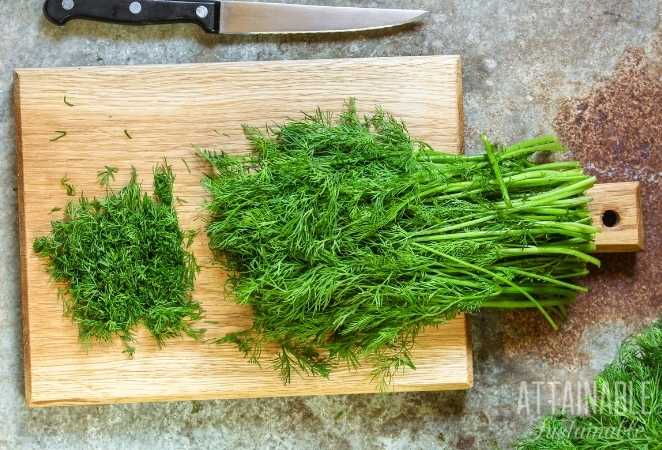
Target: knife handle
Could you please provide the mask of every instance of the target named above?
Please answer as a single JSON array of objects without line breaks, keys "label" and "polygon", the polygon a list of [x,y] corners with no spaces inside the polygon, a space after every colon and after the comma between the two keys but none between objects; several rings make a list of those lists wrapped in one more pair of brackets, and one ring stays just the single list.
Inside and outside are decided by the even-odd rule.
[{"label": "knife handle", "polygon": [[73,19],[85,19],[116,23],[140,25],[183,22],[199,24],[205,31],[212,33],[219,32],[220,16],[221,5],[219,1],[201,0],[197,1],[191,0],[45,0],[44,9],[45,16],[54,23],[61,26]]}]

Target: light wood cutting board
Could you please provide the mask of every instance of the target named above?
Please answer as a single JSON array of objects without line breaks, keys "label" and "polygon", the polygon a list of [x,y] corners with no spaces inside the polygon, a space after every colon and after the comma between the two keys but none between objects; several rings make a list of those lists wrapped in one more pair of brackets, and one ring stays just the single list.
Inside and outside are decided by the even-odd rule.
[{"label": "light wood cutting board", "polygon": [[[367,368],[352,373],[336,371],[330,380],[297,379],[285,387],[267,361],[261,370],[248,364],[234,347],[201,344],[188,339],[173,340],[160,350],[146,333],[140,333],[135,359],[127,359],[119,342],[112,345],[94,345],[88,353],[77,340],[77,330],[70,318],[63,317],[62,304],[57,298],[57,288],[44,271],[44,263],[30,248],[34,238],[49,233],[52,207],[62,207],[68,199],[58,182],[65,175],[87,195],[102,194],[95,175],[105,164],[119,167],[118,186],[127,180],[131,166],[135,166],[146,188],[151,188],[151,169],[166,155],[176,174],[175,194],[189,202],[177,208],[183,228],[203,229],[204,223],[201,206],[206,194],[199,184],[205,165],[194,156],[193,144],[237,153],[248,149],[240,125],[261,125],[276,122],[318,107],[339,112],[348,98],[356,97],[360,108],[366,112],[379,104],[403,118],[414,135],[438,147],[457,152],[462,147],[461,76],[459,56],[427,57],[136,67],[39,69],[17,70],[16,94],[19,144],[20,201],[26,398],[30,406],[151,401],[376,392]],[[423,334],[414,355],[418,368],[396,379],[392,387],[397,391],[464,389],[472,385],[471,350],[464,316]],[[199,234],[193,251],[202,267],[194,297],[202,302],[206,313],[208,337],[215,337],[250,326],[250,311],[224,296],[225,273],[213,264],[204,233]],[[189,174],[182,158],[186,159],[193,171]],[[54,142],[59,130],[67,135]]]},{"label": "light wood cutting board", "polygon": [[[183,228],[203,230],[204,216],[201,206],[206,194],[199,184],[205,165],[195,157],[194,145],[234,152],[248,150],[240,126],[245,123],[253,125],[270,124],[318,107],[339,112],[348,98],[355,97],[364,112],[380,104],[406,121],[413,135],[447,151],[461,151],[463,131],[461,73],[459,56],[417,57],[130,67],[33,69],[17,70],[15,90],[17,117],[19,194],[25,379],[26,400],[32,406],[303,395],[367,393],[377,391],[369,379],[369,366],[354,372],[335,371],[330,380],[295,378],[290,386],[284,386],[267,361],[262,370],[248,364],[234,347],[201,344],[188,339],[173,340],[160,350],[145,332],[139,333],[135,359],[127,359],[119,342],[109,345],[95,344],[88,353],[79,343],[72,319],[64,317],[56,286],[44,270],[44,261],[35,255],[31,246],[34,238],[49,233],[52,207],[63,207],[68,199],[58,181],[65,175],[87,195],[102,195],[96,179],[97,171],[110,164],[120,169],[117,186],[127,181],[131,165],[137,169],[146,189],[151,189],[151,168],[166,155],[176,174],[175,194],[187,202],[177,207]],[[417,368],[394,379],[393,391],[419,391],[469,388],[472,384],[472,361],[467,319],[462,316],[438,328],[423,333],[413,354]],[[250,311],[233,303],[224,293],[226,274],[213,263],[203,231],[194,243],[194,252],[202,268],[194,295],[206,311],[207,338],[250,327]],[[620,225],[604,235],[603,250],[623,251],[640,244],[636,185],[610,188],[608,196],[600,194],[594,214],[598,221],[603,207],[622,208]],[[182,158],[191,166],[190,174]]]}]

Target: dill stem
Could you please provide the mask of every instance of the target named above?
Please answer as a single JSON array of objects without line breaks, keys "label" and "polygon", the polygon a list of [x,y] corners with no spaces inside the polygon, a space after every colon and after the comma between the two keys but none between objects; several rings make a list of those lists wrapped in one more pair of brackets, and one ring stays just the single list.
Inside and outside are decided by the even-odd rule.
[{"label": "dill stem", "polygon": [[[529,302],[513,300],[511,301],[506,300],[488,300],[481,305],[481,308],[508,309],[531,309],[536,307]],[[574,301],[571,299],[557,299],[553,300],[539,300],[539,305],[545,308],[559,306],[563,306],[571,304]]]},{"label": "dill stem", "polygon": [[420,236],[432,234],[443,233],[471,226],[480,224],[494,219],[497,215],[492,214],[480,218],[463,222],[459,224],[444,227],[440,228],[436,228],[419,231],[412,234],[412,236]]},{"label": "dill stem", "polygon": [[580,173],[582,172],[580,163],[576,161],[558,161],[549,163],[535,165],[531,167],[522,170],[523,172],[527,172],[543,170],[562,170],[564,171],[572,169],[578,169]]},{"label": "dill stem", "polygon": [[505,272],[509,271],[532,279],[536,279],[548,282],[548,283],[568,289],[580,292],[586,292],[588,291],[585,287],[565,282],[559,281],[557,276],[556,278],[534,273],[526,270],[520,269],[513,267],[499,267],[499,269]]},{"label": "dill stem", "polygon": [[591,263],[600,268],[600,262],[598,259],[587,254],[573,249],[568,248],[551,246],[547,247],[537,247],[533,246],[522,248],[502,249],[498,252],[503,256],[510,257],[514,257],[528,255],[553,254],[562,254],[576,257],[584,262]]},{"label": "dill stem", "polygon": [[431,247],[416,243],[412,244],[422,249],[436,255],[452,261],[458,264],[473,270],[487,274],[504,283],[520,291],[525,297],[531,301],[555,330],[557,330],[558,326],[548,313],[540,304],[537,300],[528,293],[524,291],[516,284],[506,278],[503,277],[482,267],[467,262],[461,259],[443,253]]},{"label": "dill stem", "polygon": [[495,154],[493,145],[487,138],[484,134],[481,138],[483,142],[487,157],[494,173],[495,177],[495,182],[499,187],[505,204],[508,208],[512,208],[512,203],[508,191],[508,189],[502,177],[501,172],[497,158]]}]

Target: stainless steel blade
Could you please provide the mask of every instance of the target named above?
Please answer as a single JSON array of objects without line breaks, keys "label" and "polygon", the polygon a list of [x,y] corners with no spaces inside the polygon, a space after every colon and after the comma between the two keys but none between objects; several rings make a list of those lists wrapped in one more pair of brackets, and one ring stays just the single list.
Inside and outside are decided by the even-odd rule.
[{"label": "stainless steel blade", "polygon": [[308,33],[357,31],[392,27],[401,25],[421,19],[428,12],[421,10],[411,10],[318,6],[275,3],[249,2],[242,1],[221,1],[220,33],[237,34]]}]

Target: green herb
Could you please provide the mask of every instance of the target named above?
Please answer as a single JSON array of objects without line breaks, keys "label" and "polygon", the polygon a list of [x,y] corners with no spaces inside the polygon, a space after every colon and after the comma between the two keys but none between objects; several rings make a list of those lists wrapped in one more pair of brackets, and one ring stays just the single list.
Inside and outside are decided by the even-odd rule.
[{"label": "green herb", "polygon": [[63,208],[55,207],[53,208],[52,208],[50,212],[53,213],[63,210],[61,209]]},{"label": "green herb", "polygon": [[596,180],[584,174],[576,161],[537,165],[528,160],[536,151],[559,152],[565,149],[552,137],[540,137],[502,149],[485,140],[487,156],[452,155],[433,151],[427,144],[413,140],[403,124],[381,110],[361,120],[352,104],[337,120],[323,111],[263,132],[253,128],[244,129],[253,147],[252,155],[240,156],[202,152],[214,171],[203,181],[210,193],[208,234],[211,247],[232,273],[230,280],[237,302],[252,306],[255,313],[253,328],[226,336],[219,342],[235,344],[250,360],[258,360],[263,343],[276,342],[281,349],[273,364],[287,384],[293,372],[325,376],[340,362],[354,368],[363,357],[375,366],[374,377],[384,384],[403,369],[416,367],[409,353],[421,329],[482,308],[537,308],[553,327],[575,295],[586,290],[571,280],[587,273],[586,263],[599,264],[589,253],[595,249],[593,240],[597,230],[591,224],[585,192]]},{"label": "green herb", "polygon": [[55,131],[56,135],[57,134],[59,135],[55,137],[50,139],[50,142],[55,142],[63,138],[67,135],[67,132],[65,131]]},{"label": "green herb", "polygon": [[125,129],[124,132],[125,136],[129,139],[133,139],[131,135],[128,131],[128,130]]},{"label": "green herb", "polygon": [[70,197],[74,196],[76,192],[75,188],[70,182],[69,178],[65,175],[60,181],[60,185],[65,189],[67,196],[71,196]]},{"label": "green herb", "polygon": [[642,333],[629,339],[622,345],[617,359],[598,376],[595,382],[596,392],[588,401],[589,415],[572,417],[561,415],[546,417],[536,427],[531,436],[520,442],[517,448],[521,450],[544,450],[643,449],[658,450],[662,449],[662,321],[658,321]]},{"label": "green herb", "polygon": [[[154,198],[142,192],[134,170],[129,183],[118,192],[108,192],[105,198],[88,199],[84,196],[67,204],[62,220],[53,221],[51,234],[35,240],[33,246],[36,253],[49,259],[49,270],[54,280],[67,283],[63,293],[66,314],[78,325],[80,338],[85,343],[96,341],[110,342],[116,335],[123,340],[126,354],[132,355],[135,350],[131,345],[135,328],[142,323],[161,346],[167,339],[185,334],[198,339],[203,331],[196,329],[191,324],[202,316],[201,306],[191,298],[198,267],[192,254],[184,246],[190,244],[193,234],[181,230],[172,203],[174,176],[169,166],[165,163],[154,168]],[[99,177],[107,182],[117,171],[107,166]]]},{"label": "green herb", "polygon": [[75,105],[68,101],[66,96],[64,96],[63,100],[66,105],[70,107],[74,107]]},{"label": "green herb", "polygon": [[104,170],[98,172],[97,177],[101,186],[110,187],[110,183],[115,180],[115,175],[119,170],[115,167],[109,166],[105,166]]},{"label": "green herb", "polygon": [[189,174],[191,173],[191,169],[187,161],[185,161],[187,160],[183,158],[181,159],[185,166],[187,171]]}]

